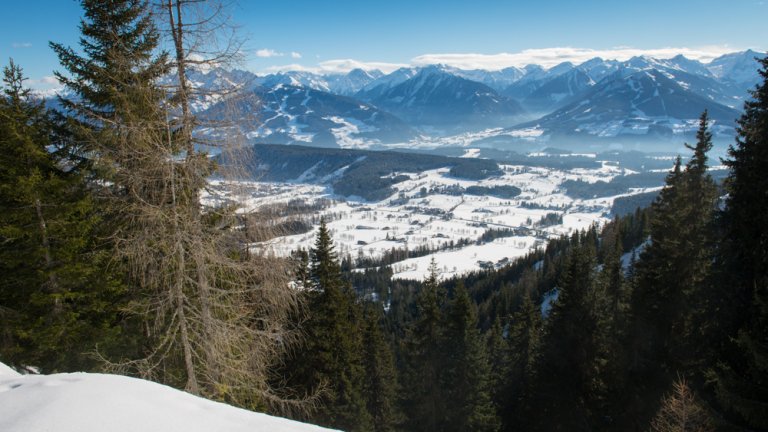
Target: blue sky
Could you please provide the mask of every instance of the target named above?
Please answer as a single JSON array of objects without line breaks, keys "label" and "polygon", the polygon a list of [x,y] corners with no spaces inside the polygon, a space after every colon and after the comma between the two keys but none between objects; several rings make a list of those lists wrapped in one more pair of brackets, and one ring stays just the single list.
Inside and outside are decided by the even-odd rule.
[{"label": "blue sky", "polygon": [[[591,56],[622,57],[640,53],[662,56],[677,52],[705,60],[722,53],[747,49],[764,50],[768,48],[768,0],[665,0],[622,1],[582,0],[549,0],[527,1],[493,0],[304,0],[282,1],[242,0],[233,11],[234,21],[240,26],[239,33],[247,39],[244,67],[259,72],[296,68],[318,71],[343,71],[356,66],[391,69],[400,65],[416,65],[439,62],[467,68],[474,67],[496,68],[533,62],[551,65],[562,60],[581,60]],[[4,64],[11,56],[23,67],[35,87],[43,87],[58,64],[48,45],[49,40],[76,46],[78,38],[77,27],[81,13],[79,2],[72,0],[6,2],[0,29],[0,58]]]}]

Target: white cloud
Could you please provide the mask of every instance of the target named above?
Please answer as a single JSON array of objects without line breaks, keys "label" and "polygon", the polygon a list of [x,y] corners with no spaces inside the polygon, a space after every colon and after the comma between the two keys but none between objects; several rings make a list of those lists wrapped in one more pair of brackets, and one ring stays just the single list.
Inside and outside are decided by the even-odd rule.
[{"label": "white cloud", "polygon": [[320,62],[317,66],[306,66],[299,64],[288,64],[268,67],[262,71],[266,73],[273,73],[291,71],[296,71],[309,72],[319,74],[340,74],[347,73],[354,69],[372,70],[377,69],[385,73],[389,73],[401,67],[408,67],[408,64],[403,64],[380,62],[363,62],[351,59],[339,59]]},{"label": "white cloud", "polygon": [[329,60],[318,63],[320,68],[324,73],[346,73],[354,69],[372,70],[377,69],[385,73],[389,73],[401,67],[407,67],[410,65],[404,64],[381,62],[364,62],[351,59],[339,59],[335,60]]},{"label": "white cloud", "polygon": [[478,69],[497,70],[512,66],[521,67],[530,64],[537,64],[547,68],[566,61],[578,64],[595,57],[600,57],[604,59],[627,60],[632,57],[642,55],[659,58],[670,58],[682,53],[686,57],[704,62],[708,62],[719,56],[736,50],[725,46],[708,46],[697,48],[676,48],[672,47],[655,49],[639,49],[628,47],[618,47],[611,49],[600,50],[568,47],[561,47],[538,49],[530,49],[515,53],[482,54],[470,53],[427,54],[416,57],[411,60],[411,64],[415,66],[422,66],[432,64],[444,64],[463,69]]},{"label": "white cloud", "polygon": [[291,58],[295,59],[299,59],[303,57],[302,56],[300,53],[296,52],[291,52],[290,54]]},{"label": "white cloud", "polygon": [[28,42],[13,42],[12,45],[13,48],[28,48],[32,47],[32,43]]},{"label": "white cloud", "polygon": [[[624,61],[636,56],[646,56],[664,59],[681,54],[690,59],[694,59],[706,63],[721,55],[738,51],[732,47],[717,45],[693,48],[678,48],[672,47],[653,49],[641,49],[629,47],[617,47],[602,50],[566,47],[531,49],[515,53],[482,54],[467,53],[426,54],[412,58],[410,64],[381,62],[368,62],[351,59],[337,59],[320,61],[314,66],[306,66],[297,63],[273,66],[262,69],[262,73],[273,73],[289,71],[301,71],[322,74],[337,74],[346,73],[357,68],[365,70],[378,69],[387,74],[401,67],[420,67],[432,64],[444,64],[461,69],[476,69],[497,70],[512,66],[521,67],[531,64],[536,64],[548,68],[566,61],[579,64],[595,57]],[[270,50],[259,50],[269,52],[278,56],[284,55]],[[294,56],[292,51],[291,57],[297,59],[302,57]]]},{"label": "white cloud", "polygon": [[319,67],[309,67],[299,64],[293,63],[295,64],[291,64],[272,66],[268,67],[261,70],[261,73],[267,73],[267,74],[283,72],[292,71],[307,72],[316,73],[320,73]]},{"label": "white cloud", "polygon": [[34,93],[41,97],[52,97],[62,91],[63,87],[55,76],[50,75],[37,79],[29,79],[27,83]]},{"label": "white cloud", "polygon": [[256,56],[262,58],[280,57],[284,56],[284,54],[271,49],[265,48],[264,49],[260,49],[255,52]]},{"label": "white cloud", "polygon": [[52,76],[46,76],[42,77],[39,81],[41,84],[52,85],[59,85],[59,81],[56,77],[51,75]]}]

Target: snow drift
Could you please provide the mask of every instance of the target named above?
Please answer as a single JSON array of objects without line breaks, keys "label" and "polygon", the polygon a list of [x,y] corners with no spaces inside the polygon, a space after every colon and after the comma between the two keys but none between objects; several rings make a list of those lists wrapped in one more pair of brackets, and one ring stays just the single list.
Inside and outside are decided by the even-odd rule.
[{"label": "snow drift", "polygon": [[139,379],[116,375],[81,373],[72,373],[48,375],[21,375],[0,362],[0,432],[40,432],[44,431],[73,432],[132,432],[136,431],[193,432],[261,432],[320,432],[329,430],[320,427],[249,411],[205,399],[159,384]]}]

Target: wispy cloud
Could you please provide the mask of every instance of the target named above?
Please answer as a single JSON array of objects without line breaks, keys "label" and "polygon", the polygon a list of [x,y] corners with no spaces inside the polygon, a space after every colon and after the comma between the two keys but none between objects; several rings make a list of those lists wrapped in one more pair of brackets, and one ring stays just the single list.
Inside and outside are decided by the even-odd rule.
[{"label": "wispy cloud", "polygon": [[33,91],[36,94],[41,97],[50,97],[54,96],[64,89],[63,87],[55,76],[50,75],[35,79],[30,79],[26,82]]},{"label": "wispy cloud", "polygon": [[369,62],[350,59],[336,59],[319,62],[314,67],[296,63],[272,66],[262,70],[263,74],[290,71],[302,71],[323,74],[335,74],[346,73],[357,68],[365,70],[378,69],[387,74],[401,67],[420,67],[433,64],[443,64],[462,69],[474,69],[497,70],[512,66],[521,67],[531,64],[536,64],[548,68],[566,61],[579,64],[596,57],[624,61],[636,56],[647,56],[661,59],[670,58],[681,54],[690,59],[694,59],[706,63],[724,54],[731,53],[739,50],[727,46],[715,45],[694,48],[680,47],[670,47],[654,49],[641,49],[630,47],[617,47],[602,50],[567,47],[561,47],[538,49],[530,49],[515,53],[482,54],[474,53],[460,53],[426,54],[414,58],[408,63]]},{"label": "wispy cloud", "polygon": [[635,56],[648,56],[658,58],[670,58],[680,54],[692,59],[708,62],[719,56],[736,50],[725,46],[708,46],[699,48],[671,47],[655,49],[640,49],[628,47],[618,47],[611,49],[600,50],[568,47],[561,47],[525,50],[517,53],[482,54],[470,53],[425,54],[412,59],[411,64],[415,66],[422,66],[432,64],[444,64],[463,69],[478,69],[497,70],[512,66],[521,67],[530,64],[537,64],[548,68],[567,61],[578,64],[595,57],[600,57],[604,59],[625,60]]},{"label": "wispy cloud", "polygon": [[347,73],[354,69],[372,70],[377,69],[385,73],[389,73],[401,67],[408,67],[408,64],[404,64],[380,62],[364,62],[351,59],[339,59],[320,62],[317,66],[306,66],[299,64],[288,64],[268,67],[262,71],[266,73],[273,73],[289,71],[297,71],[310,72],[320,74],[338,74]]},{"label": "wispy cloud", "polygon": [[352,59],[338,59],[325,61],[319,63],[320,68],[326,73],[346,73],[354,69],[372,70],[377,69],[385,73],[389,73],[401,67],[408,67],[409,65],[405,64],[382,62],[365,62]]},{"label": "wispy cloud", "polygon": [[285,55],[272,49],[264,48],[256,51],[255,54],[258,57],[262,58],[281,57]]},{"label": "wispy cloud", "polygon": [[302,56],[299,52],[291,52],[290,54],[291,58],[295,59],[299,59],[303,57]]},{"label": "wispy cloud", "polygon": [[17,49],[24,48],[30,48],[32,47],[32,43],[30,42],[13,42],[12,45],[12,47]]}]

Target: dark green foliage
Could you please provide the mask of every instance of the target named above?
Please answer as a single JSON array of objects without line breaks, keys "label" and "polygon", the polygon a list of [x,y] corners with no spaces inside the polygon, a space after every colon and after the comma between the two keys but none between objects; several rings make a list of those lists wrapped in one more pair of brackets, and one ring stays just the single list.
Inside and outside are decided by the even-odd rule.
[{"label": "dark green foliage", "polygon": [[635,318],[635,335],[640,357],[653,364],[662,364],[670,374],[687,362],[694,361],[697,355],[695,343],[701,340],[699,336],[704,319],[697,325],[695,315],[703,310],[702,302],[704,285],[709,277],[713,255],[711,235],[711,221],[716,202],[716,188],[712,179],[707,173],[707,152],[712,148],[711,135],[707,129],[707,116],[705,111],[701,116],[696,146],[688,146],[695,152],[683,171],[679,158],[673,171],[667,178],[667,184],[652,207],[653,217],[651,224],[651,243],[642,254],[636,270],[636,285],[633,301],[633,310]]},{"label": "dark green foliage", "polygon": [[536,368],[543,327],[541,312],[528,295],[524,295],[519,309],[511,317],[509,328],[508,373],[496,386],[500,386],[501,414],[503,430],[508,431],[515,430],[519,427],[533,424],[534,420],[531,415],[533,411],[532,400],[530,396],[534,391]]},{"label": "dark green foliage", "polygon": [[611,210],[611,215],[615,217],[621,217],[635,212],[639,208],[645,208],[650,206],[656,199],[659,193],[657,190],[652,192],[647,192],[623,197],[619,197],[614,200]]},{"label": "dark green foliage", "polygon": [[96,210],[82,175],[70,168],[70,161],[48,151],[54,143],[56,126],[40,101],[35,101],[24,87],[21,69],[12,62],[4,71],[4,93],[0,103],[0,270],[3,276],[0,286],[0,314],[3,324],[0,340],[0,356],[10,364],[36,366],[47,372],[82,370],[94,370],[98,364],[95,355],[97,349],[103,354],[129,353],[131,348],[127,339],[119,340],[123,324],[120,309],[127,300],[119,276],[112,273],[108,254],[99,243],[100,216]]},{"label": "dark green foliage", "polygon": [[365,367],[365,378],[363,384],[363,392],[366,402],[366,406],[371,417],[373,426],[372,430],[376,432],[389,432],[394,431],[402,420],[397,402],[399,389],[394,356],[381,328],[382,311],[380,307],[374,304],[368,304],[365,310],[365,318],[363,338],[363,363]]},{"label": "dark green foliage", "polygon": [[722,316],[721,331],[727,336],[720,349],[720,361],[714,372],[717,395],[728,420],[742,427],[754,430],[768,430],[768,342],[768,228],[768,177],[764,174],[768,161],[768,57],[760,60],[762,81],[752,93],[752,99],[745,104],[745,111],[739,122],[737,143],[729,148],[729,159],[725,161],[731,172],[726,184],[728,195],[725,209],[722,214],[723,236],[721,255],[722,274],[714,291],[715,297],[722,299],[717,309]]},{"label": "dark green foliage", "polygon": [[474,304],[463,284],[459,283],[454,291],[452,299],[447,309],[444,328],[445,360],[442,378],[446,395],[446,421],[441,430],[447,431],[498,431],[500,424],[491,396],[490,370],[483,340],[477,328],[477,317]]},{"label": "dark green foliage", "polygon": [[650,241],[635,265],[631,303],[627,365],[630,377],[627,384],[634,395],[630,411],[640,424],[645,424],[657,410],[661,396],[671,385],[676,376],[683,373],[697,380],[703,379],[702,363],[706,362],[713,345],[706,335],[712,333],[710,327],[719,325],[708,312],[707,287],[712,275],[711,267],[714,259],[712,228],[712,217],[716,208],[717,194],[715,183],[707,171],[707,153],[711,148],[711,134],[707,131],[708,119],[706,111],[701,116],[696,145],[687,147],[694,152],[684,169],[679,157],[672,172],[667,176],[666,185],[651,208]]},{"label": "dark green foliage", "polygon": [[546,323],[546,332],[542,343],[540,360],[537,365],[536,385],[538,397],[534,411],[536,416],[539,430],[593,430],[600,420],[596,410],[605,394],[605,384],[602,380],[601,361],[606,352],[599,337],[601,324],[594,307],[596,303],[595,280],[596,259],[593,232],[582,235],[578,246],[571,252],[558,289],[558,295]]},{"label": "dark green foliage", "polygon": [[405,403],[404,410],[407,419],[406,428],[415,431],[429,431],[440,430],[444,427],[448,396],[442,384],[442,374],[444,358],[443,345],[443,320],[441,306],[444,302],[444,294],[438,284],[437,266],[433,261],[427,278],[423,284],[417,298],[417,314],[405,341],[406,369],[404,376]]},{"label": "dark green foliage", "polygon": [[630,174],[616,177],[609,182],[599,181],[591,183],[580,180],[567,180],[562,183],[561,187],[565,189],[565,193],[572,198],[590,199],[596,197],[600,197],[611,196],[625,193],[631,188],[657,187],[664,185],[664,174],[655,172],[644,172],[637,174]]},{"label": "dark green foliage", "polygon": [[[417,302],[418,311],[408,333],[404,348],[406,371],[404,375],[404,410],[407,418],[406,429],[426,431],[436,430],[453,431],[473,430],[484,431],[494,431],[499,429],[500,424],[493,399],[490,363],[486,353],[486,344],[477,327],[477,316],[474,303],[461,283],[454,289],[454,295],[450,302],[446,303],[443,292],[437,281],[438,274],[434,260],[427,278],[422,285]],[[502,361],[506,351],[501,348],[495,354],[495,360]]]},{"label": "dark green foliage", "polygon": [[322,405],[310,419],[319,424],[351,431],[370,430],[371,418],[367,410],[364,395],[365,368],[363,362],[362,315],[350,286],[342,278],[340,268],[328,229],[323,220],[315,244],[310,254],[309,291],[309,317],[304,326],[307,342],[294,361],[293,382],[289,383],[304,388],[308,391],[325,386],[325,393],[321,401]]},{"label": "dark green foliage", "polygon": [[465,193],[470,195],[491,196],[503,199],[510,199],[519,195],[522,191],[517,187],[510,185],[503,185],[499,186],[488,187],[484,186],[470,186],[465,189]]},{"label": "dark green foliage", "polygon": [[57,79],[66,87],[80,97],[71,99],[61,98],[61,102],[64,108],[71,111],[77,119],[85,119],[99,123],[117,119],[116,101],[123,100],[131,93],[130,88],[158,79],[168,70],[168,63],[165,55],[154,57],[160,36],[155,29],[145,0],[126,0],[107,2],[96,0],[81,0],[84,16],[80,23],[82,55],[72,48],[56,43],[50,43],[62,66],[69,74],[55,72]]}]

